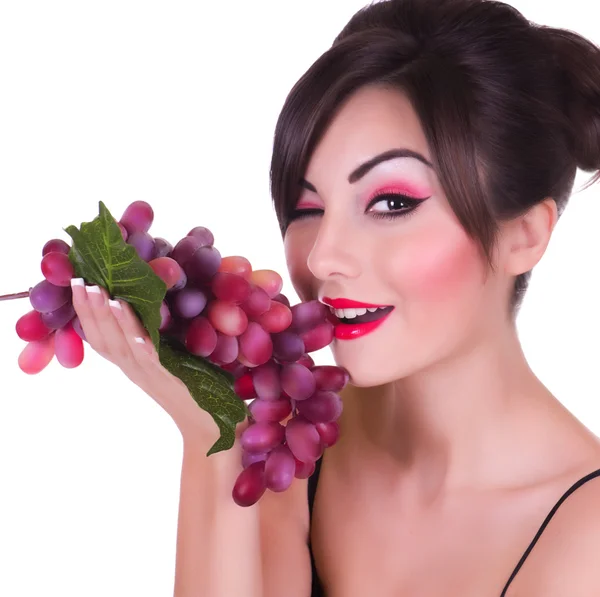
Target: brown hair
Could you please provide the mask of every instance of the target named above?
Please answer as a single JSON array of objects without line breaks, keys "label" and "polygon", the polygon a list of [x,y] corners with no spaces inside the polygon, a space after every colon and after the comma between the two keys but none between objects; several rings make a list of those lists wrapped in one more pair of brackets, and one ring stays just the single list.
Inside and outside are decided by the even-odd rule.
[{"label": "brown hair", "polygon": [[[451,206],[466,233],[477,241],[490,266],[500,220],[513,219],[548,197],[555,199],[560,217],[572,191],[577,167],[587,172],[597,171],[584,188],[600,180],[600,49],[584,37],[570,31],[532,24],[516,9],[502,2],[485,0],[387,0],[368,5],[353,16],[330,47],[297,82],[286,99],[276,126],[271,167],[271,193],[283,236],[301,190],[300,183],[312,153],[343,102],[363,85],[380,85],[406,93],[423,127],[436,173]],[[516,276],[510,308],[513,317],[519,308],[532,271]]]}]

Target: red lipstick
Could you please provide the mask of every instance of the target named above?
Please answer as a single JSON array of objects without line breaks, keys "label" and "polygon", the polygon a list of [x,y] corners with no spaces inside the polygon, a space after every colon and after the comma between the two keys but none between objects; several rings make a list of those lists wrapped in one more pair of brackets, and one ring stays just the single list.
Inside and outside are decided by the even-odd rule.
[{"label": "red lipstick", "polygon": [[341,340],[347,340],[359,338],[377,329],[388,317],[393,310],[393,306],[380,305],[365,303],[343,298],[335,299],[325,297],[320,301],[330,306],[334,309],[355,308],[385,308],[380,318],[375,320],[361,323],[345,323],[341,321],[333,314],[334,332],[335,338]]}]

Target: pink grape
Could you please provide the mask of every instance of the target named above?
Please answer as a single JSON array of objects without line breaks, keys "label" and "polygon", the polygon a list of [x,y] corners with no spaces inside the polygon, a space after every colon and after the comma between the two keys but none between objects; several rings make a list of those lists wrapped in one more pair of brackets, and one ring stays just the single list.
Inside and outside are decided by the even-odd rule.
[{"label": "pink grape", "polygon": [[156,237],[154,240],[154,258],[166,257],[170,257],[170,253],[172,252],[173,248],[172,244],[165,239],[161,237]]},{"label": "pink grape", "polygon": [[52,239],[45,244],[42,250],[42,257],[51,252],[56,252],[63,253],[66,255],[68,255],[70,251],[70,247],[64,240],[58,239]]},{"label": "pink grape", "polygon": [[156,275],[162,279],[168,289],[171,289],[181,278],[184,273],[180,265],[172,258],[164,256],[152,259],[148,263]]},{"label": "pink grape", "polygon": [[248,281],[250,281],[252,270],[251,263],[245,257],[237,256],[227,256],[222,259],[219,269],[220,272],[229,273],[241,276]]},{"label": "pink grape", "polygon": [[74,275],[74,268],[67,255],[59,252],[48,252],[43,258],[41,264],[41,270],[46,280],[55,285],[66,287],[70,286],[70,281]]},{"label": "pink grape", "polygon": [[197,238],[202,244],[202,246],[209,246],[214,244],[214,236],[212,232],[207,228],[201,226],[197,226],[188,232],[187,236],[191,236]]},{"label": "pink grape", "polygon": [[70,322],[75,315],[75,311],[71,302],[67,302],[56,310],[48,313],[41,313],[41,318],[46,326],[52,329],[58,329],[64,327],[69,322]]},{"label": "pink grape", "polygon": [[241,307],[249,317],[254,318],[259,316],[269,311],[272,302],[267,293],[261,288],[257,286],[253,286],[248,297],[241,305]]},{"label": "pink grape", "polygon": [[349,375],[347,371],[340,367],[336,366],[318,366],[311,369],[316,381],[316,386],[318,390],[338,392],[342,390],[349,380]]},{"label": "pink grape", "polygon": [[152,236],[146,232],[142,231],[136,231],[128,235],[127,244],[134,247],[139,257],[144,261],[148,262],[154,257],[154,240]]},{"label": "pink grape", "polygon": [[51,361],[54,356],[54,332],[46,338],[42,340],[30,342],[27,344],[18,357],[18,365],[24,373],[32,375],[41,372]]},{"label": "pink grape", "polygon": [[146,201],[135,201],[127,207],[120,220],[120,222],[126,229],[130,236],[131,235],[136,232],[148,232],[153,222],[154,214],[152,207]]},{"label": "pink grape", "polygon": [[242,450],[242,466],[244,469],[256,462],[265,462],[269,453],[265,453],[267,452],[261,453],[250,453]]},{"label": "pink grape", "polygon": [[87,341],[80,322],[78,316],[76,315],[71,321],[71,326],[72,324],[73,328],[83,341]]},{"label": "pink grape", "polygon": [[285,436],[285,427],[277,422],[256,422],[248,426],[243,432],[240,437],[240,442],[243,449],[249,452],[262,452],[269,451],[278,445],[281,444]]},{"label": "pink grape", "polygon": [[249,322],[246,329],[239,338],[240,352],[252,365],[257,366],[265,364],[272,357],[273,344],[269,333],[264,330],[257,322]]},{"label": "pink grape", "polygon": [[249,282],[239,275],[223,272],[217,272],[211,280],[211,289],[217,299],[238,304],[247,300],[251,293],[251,287]]},{"label": "pink grape", "polygon": [[[221,261],[221,256],[218,250],[213,246],[200,246],[186,261],[183,265],[183,267],[189,279],[193,280],[196,284],[202,284],[208,282],[218,271]],[[191,239],[196,237],[187,237]]]},{"label": "pink grape", "polygon": [[339,425],[337,421],[331,421],[333,422],[321,423],[316,423],[315,426],[321,438],[321,440],[325,448],[330,447],[336,444],[339,438],[340,434],[340,429]]},{"label": "pink grape", "polygon": [[304,342],[306,352],[311,352],[319,350],[327,346],[333,341],[334,333],[334,326],[329,321],[325,321],[314,328],[300,335]]},{"label": "pink grape", "polygon": [[341,415],[343,408],[343,404],[339,395],[334,392],[328,391],[317,391],[310,399],[297,402],[297,409],[300,414],[313,423],[327,423],[335,421]]},{"label": "pink grape", "polygon": [[311,371],[303,365],[296,363],[284,365],[281,372],[281,385],[283,390],[293,399],[299,401],[305,400],[312,396],[316,388],[316,384],[315,379]]},{"label": "pink grape", "polygon": [[268,401],[279,400],[282,391],[280,379],[280,372],[279,367],[275,366],[271,361],[265,364],[257,367],[251,372],[253,385],[257,396],[262,399]]},{"label": "pink grape", "polygon": [[276,271],[265,269],[263,270],[254,270],[251,275],[251,281],[256,285],[260,287],[272,298],[280,294],[283,285],[283,281],[280,275]]},{"label": "pink grape", "polygon": [[290,302],[286,295],[280,293],[271,300],[277,301],[285,305],[289,308],[291,307]]},{"label": "pink grape", "polygon": [[185,345],[189,352],[197,356],[206,357],[212,353],[217,345],[217,333],[209,321],[205,317],[197,316],[190,322],[185,339]]},{"label": "pink grape", "polygon": [[286,399],[268,400],[257,398],[251,402],[248,406],[253,418],[256,422],[280,422],[290,415],[292,411],[290,401]]},{"label": "pink grape", "polygon": [[163,300],[160,307],[161,323],[159,327],[159,332],[163,332],[168,329],[170,325],[172,320],[172,316],[167,302]]},{"label": "pink grape", "polygon": [[271,305],[268,311],[254,319],[266,330],[271,333],[278,333],[287,329],[290,325],[292,321],[292,317],[291,310],[283,304],[276,301],[271,301]]},{"label": "pink grape", "polygon": [[223,334],[230,336],[239,336],[245,332],[248,326],[248,319],[244,311],[238,305],[218,300],[209,303],[207,311],[207,315],[209,320],[214,327]]},{"label": "pink grape", "polygon": [[189,288],[185,288],[175,293],[172,304],[172,309],[177,316],[188,319],[198,316],[204,309],[207,303],[207,298],[205,293],[199,289]]},{"label": "pink grape", "polygon": [[16,333],[20,339],[29,342],[42,340],[48,336],[52,331],[52,329],[45,325],[39,312],[35,310],[32,310],[20,317],[16,324]]},{"label": "pink grape", "polygon": [[289,488],[294,478],[296,469],[296,465],[294,457],[289,448],[283,444],[273,449],[269,454],[266,461],[265,470],[265,483],[268,489],[274,492],[282,492]]},{"label": "pink grape", "polygon": [[320,436],[315,426],[301,415],[297,415],[288,421],[285,431],[285,436],[288,447],[296,458],[303,462],[314,462],[320,458],[324,449]]},{"label": "pink grape", "polygon": [[299,479],[306,479],[310,477],[314,473],[315,469],[315,461],[304,462],[300,461],[294,456],[296,466],[295,473],[295,477]]},{"label": "pink grape", "polygon": [[72,295],[72,291],[70,287],[57,286],[52,284],[45,279],[30,290],[29,297],[32,306],[37,312],[46,313],[54,311],[62,306],[66,303],[71,300]]},{"label": "pink grape", "polygon": [[291,308],[292,318],[292,323],[294,330],[299,333],[305,332],[315,327],[319,324],[326,320],[327,312],[330,309],[325,305],[317,300],[312,300],[307,302],[303,302],[295,305]]},{"label": "pink grape", "polygon": [[220,365],[229,364],[236,360],[239,353],[239,346],[238,339],[233,336],[229,336],[217,331],[217,343],[215,349],[210,355],[210,360]]},{"label": "pink grape", "polygon": [[74,329],[70,322],[64,327],[57,330],[55,334],[55,342],[54,349],[58,361],[64,368],[74,368],[78,366],[82,363],[84,356],[84,350],[83,341]]},{"label": "pink grape", "polygon": [[273,342],[273,354],[279,361],[286,362],[296,362],[304,354],[305,350],[304,342],[298,334],[286,330],[277,334],[273,334],[272,338]]},{"label": "pink grape", "polygon": [[253,384],[253,380],[251,374],[246,373],[236,379],[234,383],[234,391],[240,398],[245,400],[255,398],[257,395]]},{"label": "pink grape", "polygon": [[235,483],[232,494],[235,503],[242,507],[248,507],[256,503],[262,496],[266,490],[264,470],[265,466],[265,461],[259,461],[250,465],[240,473]]}]

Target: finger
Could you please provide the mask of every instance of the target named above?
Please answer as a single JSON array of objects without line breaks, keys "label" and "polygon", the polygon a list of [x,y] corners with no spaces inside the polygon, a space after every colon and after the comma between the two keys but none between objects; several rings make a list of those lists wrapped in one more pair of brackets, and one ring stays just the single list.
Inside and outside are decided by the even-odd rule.
[{"label": "finger", "polygon": [[94,296],[93,290],[91,296],[82,278],[73,278],[71,281],[72,291],[72,302],[87,341],[92,348],[102,355],[106,355],[106,345],[104,337],[97,323],[92,303],[90,299]]},{"label": "finger", "polygon": [[113,312],[131,352],[138,363],[143,367],[149,362],[158,362],[158,354],[149,335],[130,305],[125,301],[119,300],[114,302]]}]

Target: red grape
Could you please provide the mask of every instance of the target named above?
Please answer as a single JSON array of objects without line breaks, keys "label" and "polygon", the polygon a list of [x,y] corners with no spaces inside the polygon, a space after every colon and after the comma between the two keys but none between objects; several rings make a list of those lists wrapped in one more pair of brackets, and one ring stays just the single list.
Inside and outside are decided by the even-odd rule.
[{"label": "red grape", "polygon": [[239,304],[247,300],[251,293],[251,287],[249,282],[241,276],[225,272],[217,272],[211,281],[211,288],[216,298],[225,301],[232,302]]},{"label": "red grape", "polygon": [[247,360],[251,365],[256,366],[266,363],[272,357],[273,344],[270,336],[257,322],[248,322],[247,328],[239,338],[241,356]]},{"label": "red grape", "polygon": [[146,201],[133,201],[126,209],[119,222],[126,228],[127,232],[131,235],[136,232],[148,232],[153,222],[154,214],[152,207]]},{"label": "red grape", "polygon": [[254,270],[251,274],[251,279],[253,283],[260,287],[272,298],[280,294],[283,285],[283,281],[280,275],[276,271],[265,269],[263,270]]},{"label": "red grape", "polygon": [[209,321],[205,317],[197,316],[190,322],[185,339],[185,346],[192,354],[203,357],[209,356],[214,350],[217,345],[217,333]]},{"label": "red grape", "polygon": [[282,391],[280,379],[280,368],[271,362],[266,363],[266,364],[259,366],[252,370],[251,374],[254,388],[258,397],[268,401],[279,400]]},{"label": "red grape", "polygon": [[16,324],[16,331],[19,338],[27,342],[38,341],[47,337],[53,330],[44,324],[42,320],[39,312],[35,310],[32,310],[20,317]]},{"label": "red grape", "polygon": [[250,465],[240,473],[235,483],[232,494],[234,500],[236,504],[243,507],[247,507],[256,503],[262,496],[266,489],[264,472],[265,466],[265,461],[259,461]]},{"label": "red grape", "polygon": [[329,321],[325,321],[314,328],[300,335],[304,342],[306,352],[311,352],[319,350],[327,346],[332,342],[334,335],[334,326]]},{"label": "red grape", "polygon": [[296,458],[303,462],[313,462],[319,459],[323,452],[324,447],[319,434],[314,424],[313,424],[300,415],[298,415],[289,420],[285,429],[285,436],[288,447]]},{"label": "red grape", "polygon": [[36,374],[42,371],[51,361],[54,356],[54,333],[42,340],[30,342],[27,344],[18,357],[18,365],[23,372],[29,374]]},{"label": "red grape", "polygon": [[66,368],[74,368],[80,365],[84,357],[84,350],[83,341],[69,322],[65,327],[57,330],[55,334],[55,343],[54,348],[57,359],[62,366]]},{"label": "red grape", "polygon": [[286,330],[290,325],[292,321],[292,317],[291,310],[282,303],[276,301],[272,301],[268,311],[257,317],[255,319],[265,330],[271,333],[277,333]]},{"label": "red grape", "polygon": [[320,423],[316,423],[315,426],[321,438],[322,443],[326,448],[334,445],[339,440],[340,430],[338,422],[332,421],[333,422]]},{"label": "red grape", "polygon": [[295,474],[296,466],[294,457],[288,447],[284,445],[280,445],[273,449],[269,454],[267,458],[264,472],[265,474],[265,483],[268,489],[275,492],[282,492],[289,488],[294,478]]},{"label": "red grape", "polygon": [[269,451],[278,445],[281,444],[285,436],[285,427],[277,422],[257,422],[249,425],[242,433],[240,437],[240,442],[243,449],[249,452],[262,452]]},{"label": "red grape", "polygon": [[341,391],[349,380],[348,372],[342,368],[337,366],[318,366],[311,369],[311,370],[315,378],[317,390],[321,390],[337,392]]},{"label": "red grape", "polygon": [[241,376],[235,380],[234,385],[234,390],[237,395],[241,398],[245,400],[254,398],[257,396],[256,392],[254,388],[253,381],[252,377],[250,373],[246,373]]},{"label": "red grape", "polygon": [[214,244],[214,236],[211,231],[207,228],[201,226],[197,226],[188,232],[187,236],[191,236],[197,238],[202,244],[202,246],[209,246]]},{"label": "red grape", "polygon": [[60,239],[52,239],[45,244],[42,250],[42,257],[51,252],[56,252],[63,253],[66,255],[68,255],[70,251],[70,246],[64,241]]},{"label": "red grape", "polygon": [[250,403],[248,407],[252,415],[253,419],[257,422],[280,422],[290,415],[292,411],[290,401],[286,399],[268,400],[257,398]]},{"label": "red grape", "polygon": [[245,332],[248,326],[248,319],[244,311],[237,305],[219,300],[215,300],[210,303],[207,310],[207,316],[211,323],[217,330],[226,335],[233,336],[239,336]]},{"label": "red grape", "polygon": [[317,391],[310,399],[297,402],[297,406],[298,412],[308,420],[314,423],[327,423],[332,422],[339,418],[343,409],[343,404],[340,397],[337,393],[329,391]]},{"label": "red grape", "polygon": [[283,390],[294,400],[301,401],[308,399],[315,392],[316,386],[315,378],[310,370],[302,365],[297,363],[283,365],[281,373],[281,385]]},{"label": "red grape", "polygon": [[236,274],[249,281],[251,277],[252,269],[251,263],[245,257],[237,256],[227,256],[222,259],[219,269],[220,272]]},{"label": "red grape", "polygon": [[171,289],[181,278],[184,273],[180,265],[172,258],[164,256],[152,259],[148,263],[156,275],[160,277],[167,287],[167,289]]}]

